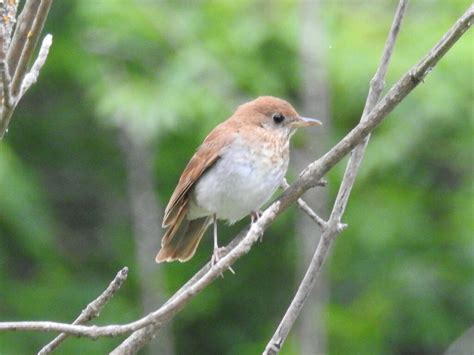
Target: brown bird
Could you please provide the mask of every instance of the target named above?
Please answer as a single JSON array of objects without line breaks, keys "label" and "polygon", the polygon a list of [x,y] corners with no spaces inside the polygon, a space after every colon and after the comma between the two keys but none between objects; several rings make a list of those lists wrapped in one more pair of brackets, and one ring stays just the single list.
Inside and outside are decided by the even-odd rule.
[{"label": "brown bird", "polygon": [[239,106],[232,116],[212,130],[191,159],[183,172],[166,208],[162,225],[166,230],[161,242],[161,249],[156,257],[156,262],[171,261],[178,260],[182,262],[189,260],[194,254],[203,235],[210,224],[214,222],[214,251],[212,261],[217,261],[219,255],[217,241],[217,219],[227,220],[231,224],[250,214],[258,217],[258,210],[272,195],[279,186],[286,174],[289,160],[289,141],[296,128],[322,124],[318,120],[301,117],[289,103],[276,97],[264,96]]}]

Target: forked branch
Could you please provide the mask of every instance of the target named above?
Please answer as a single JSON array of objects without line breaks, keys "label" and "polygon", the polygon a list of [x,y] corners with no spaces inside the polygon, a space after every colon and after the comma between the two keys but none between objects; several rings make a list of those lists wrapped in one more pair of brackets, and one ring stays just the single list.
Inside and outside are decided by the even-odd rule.
[{"label": "forked branch", "polygon": [[[102,294],[89,304],[74,321],[72,325],[82,325],[97,317],[106,304],[112,299],[119,290],[124,282],[126,281],[128,274],[128,268],[125,267],[119,271],[113,280]],[[45,355],[50,353],[60,345],[70,334],[63,332],[42,348],[38,353],[38,355]]]},{"label": "forked branch", "polygon": [[2,139],[8,128],[10,120],[15,108],[22,97],[25,93],[37,79],[40,71],[46,61],[49,50],[52,43],[52,35],[47,35],[44,39],[37,58],[28,74],[28,64],[32,58],[34,50],[38,41],[53,0],[27,0],[16,24],[13,38],[10,37],[15,19],[17,5],[18,1],[10,1],[2,2],[3,10],[7,12],[8,16],[0,16],[0,78],[2,86],[2,98],[0,108],[0,139]]},{"label": "forked branch", "polygon": [[[347,165],[343,179],[326,228],[322,234],[315,252],[304,277],[290,305],[275,332],[265,348],[264,355],[270,355],[277,354],[281,348],[307,300],[311,293],[330,247],[333,239],[341,232],[339,226],[349,198],[350,193],[370,137],[369,133],[361,143],[353,150]],[[375,106],[381,95],[384,85],[384,80],[395,44],[406,9],[407,5],[407,0],[400,0],[385,46],[378,68],[371,82],[368,95],[363,113],[360,122],[365,122],[369,113]]]}]

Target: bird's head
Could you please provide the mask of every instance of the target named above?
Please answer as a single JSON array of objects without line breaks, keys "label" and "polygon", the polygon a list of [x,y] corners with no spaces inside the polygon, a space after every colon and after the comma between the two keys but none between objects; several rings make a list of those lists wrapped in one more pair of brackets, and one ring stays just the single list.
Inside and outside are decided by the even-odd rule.
[{"label": "bird's head", "polygon": [[256,125],[276,134],[281,134],[291,136],[297,128],[319,125],[323,125],[321,121],[311,118],[300,116],[290,103],[282,99],[270,96],[261,96],[254,100],[241,105],[237,110],[234,116],[244,124]]}]

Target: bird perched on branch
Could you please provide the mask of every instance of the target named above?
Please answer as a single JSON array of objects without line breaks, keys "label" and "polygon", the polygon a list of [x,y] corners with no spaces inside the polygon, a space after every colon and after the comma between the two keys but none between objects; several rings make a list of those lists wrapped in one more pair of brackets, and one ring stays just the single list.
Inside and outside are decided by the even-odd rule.
[{"label": "bird perched on branch", "polygon": [[322,124],[318,120],[300,116],[292,106],[284,100],[269,96],[264,96],[239,106],[233,115],[213,129],[193,156],[184,170],[166,208],[162,225],[166,230],[161,242],[161,248],[156,257],[156,262],[171,261],[178,260],[182,262],[189,260],[193,256],[202,237],[210,224],[214,223],[214,250],[212,259],[215,263],[220,256],[217,240],[217,219],[227,220],[231,224],[250,214],[255,219],[261,206],[266,202],[280,185],[287,172],[289,157],[289,140],[297,128]]}]

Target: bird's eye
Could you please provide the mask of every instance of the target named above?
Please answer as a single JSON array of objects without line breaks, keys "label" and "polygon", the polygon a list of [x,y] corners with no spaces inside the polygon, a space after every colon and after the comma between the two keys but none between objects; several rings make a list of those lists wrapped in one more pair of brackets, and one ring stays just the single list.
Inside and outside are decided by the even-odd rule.
[{"label": "bird's eye", "polygon": [[284,121],[285,117],[283,114],[279,113],[274,113],[272,117],[274,122],[278,124]]}]

